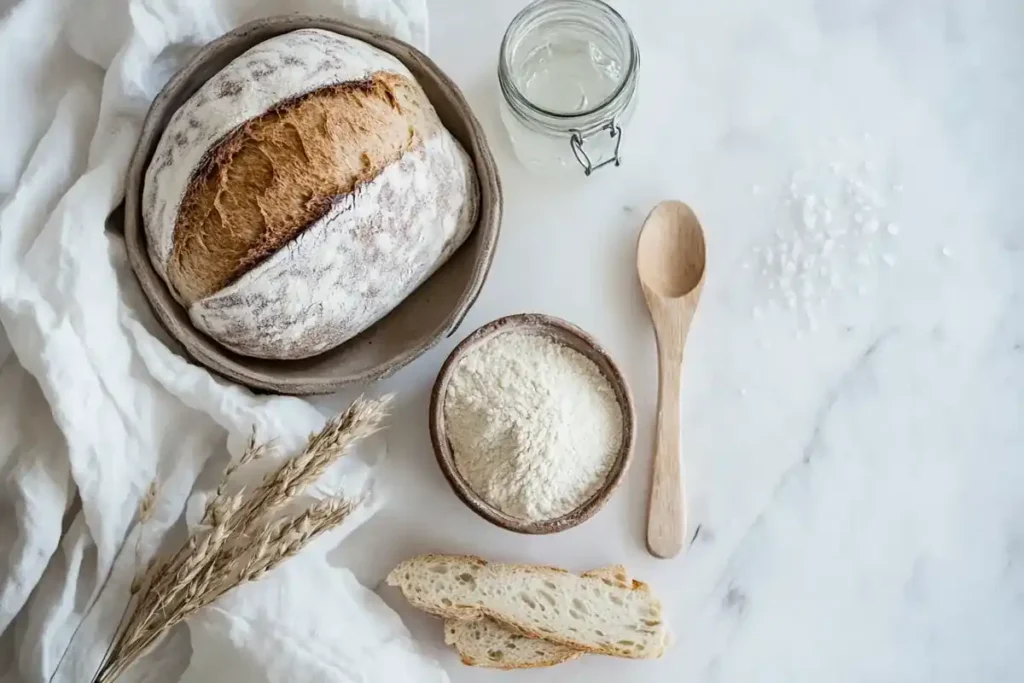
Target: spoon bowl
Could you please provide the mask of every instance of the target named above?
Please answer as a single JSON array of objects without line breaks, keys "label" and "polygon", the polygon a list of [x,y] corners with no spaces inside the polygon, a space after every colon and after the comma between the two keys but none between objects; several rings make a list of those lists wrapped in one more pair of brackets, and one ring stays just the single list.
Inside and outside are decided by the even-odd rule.
[{"label": "spoon bowl", "polygon": [[705,245],[703,231],[696,216],[690,207],[679,201],[668,201],[658,204],[645,221],[638,243],[637,265],[642,284],[663,298],[678,298],[692,291],[702,282],[705,264]]},{"label": "spoon bowl", "polygon": [[644,222],[638,241],[637,252],[638,274],[656,332],[659,366],[658,423],[648,515],[647,543],[649,551],[657,557],[672,558],[682,550],[686,524],[680,459],[680,384],[684,345],[703,287],[706,258],[704,234],[699,221],[690,207],[680,201],[666,201],[657,205]]}]

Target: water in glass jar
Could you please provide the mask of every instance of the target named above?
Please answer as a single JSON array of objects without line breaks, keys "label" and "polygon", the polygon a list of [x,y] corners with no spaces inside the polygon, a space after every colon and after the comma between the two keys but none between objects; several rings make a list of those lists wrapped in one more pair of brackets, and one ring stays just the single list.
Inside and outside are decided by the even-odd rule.
[{"label": "water in glass jar", "polygon": [[517,89],[534,105],[553,113],[570,114],[588,111],[600,105],[612,95],[621,81],[622,65],[608,52],[595,43],[582,37],[564,33],[548,33],[543,41],[527,50],[517,66],[515,77]]}]

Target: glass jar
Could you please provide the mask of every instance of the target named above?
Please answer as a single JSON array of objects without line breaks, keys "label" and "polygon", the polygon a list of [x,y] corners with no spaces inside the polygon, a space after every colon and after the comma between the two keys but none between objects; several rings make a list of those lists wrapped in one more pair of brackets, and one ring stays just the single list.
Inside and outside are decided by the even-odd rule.
[{"label": "glass jar", "polygon": [[518,14],[508,27],[501,45],[498,76],[503,99],[500,112],[518,158],[530,170],[542,173],[590,173],[602,167],[620,165],[623,134],[633,109],[638,80],[639,54],[635,40],[622,15],[600,0],[535,0]]}]

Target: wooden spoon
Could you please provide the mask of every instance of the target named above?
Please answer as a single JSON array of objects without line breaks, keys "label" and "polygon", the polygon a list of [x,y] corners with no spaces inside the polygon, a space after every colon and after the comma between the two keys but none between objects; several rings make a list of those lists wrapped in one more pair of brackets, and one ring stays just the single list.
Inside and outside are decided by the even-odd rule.
[{"label": "wooden spoon", "polygon": [[680,465],[680,384],[684,345],[703,285],[705,269],[705,243],[701,224],[690,207],[680,201],[664,201],[654,208],[642,226],[637,249],[637,266],[639,277],[656,332],[659,366],[658,425],[648,517],[647,542],[649,551],[657,557],[670,558],[681,552],[686,525]]}]

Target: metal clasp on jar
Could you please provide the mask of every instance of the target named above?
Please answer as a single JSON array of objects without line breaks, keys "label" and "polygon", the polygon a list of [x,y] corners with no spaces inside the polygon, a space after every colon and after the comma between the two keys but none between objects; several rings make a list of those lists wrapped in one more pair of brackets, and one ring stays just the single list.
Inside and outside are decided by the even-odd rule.
[{"label": "metal clasp on jar", "polygon": [[[589,132],[583,132],[579,130],[573,130],[570,139],[570,144],[575,157],[587,177],[594,171],[613,163],[616,167],[621,165],[621,158],[619,153],[622,137],[622,129],[613,118],[604,125]],[[612,156],[596,164],[595,165],[585,150],[584,145],[587,138],[604,133],[606,130],[615,142],[614,150]]]}]

